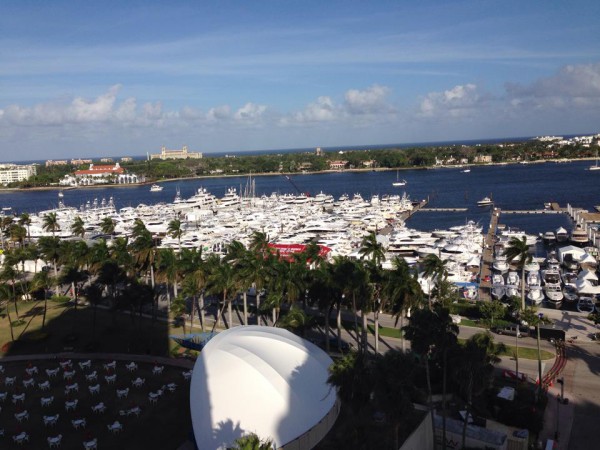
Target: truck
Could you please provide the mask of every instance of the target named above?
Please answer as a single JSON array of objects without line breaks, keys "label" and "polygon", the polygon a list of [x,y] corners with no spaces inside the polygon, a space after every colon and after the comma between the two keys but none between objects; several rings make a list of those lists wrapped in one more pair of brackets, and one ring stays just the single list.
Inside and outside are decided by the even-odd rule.
[{"label": "truck", "polygon": [[548,325],[540,324],[539,327],[540,338],[543,339],[559,341],[560,340],[565,341],[565,329],[559,328],[554,325]]}]

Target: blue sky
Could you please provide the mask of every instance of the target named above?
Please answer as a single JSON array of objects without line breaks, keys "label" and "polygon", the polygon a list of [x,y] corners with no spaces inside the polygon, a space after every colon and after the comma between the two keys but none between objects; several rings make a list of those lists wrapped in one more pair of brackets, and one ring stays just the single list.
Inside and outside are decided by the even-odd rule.
[{"label": "blue sky", "polygon": [[105,1],[99,2],[3,0],[0,4],[0,161],[111,155],[138,155],[183,145],[204,152],[396,143],[556,134],[595,133],[600,131],[600,2],[594,1],[377,1],[148,1]]}]

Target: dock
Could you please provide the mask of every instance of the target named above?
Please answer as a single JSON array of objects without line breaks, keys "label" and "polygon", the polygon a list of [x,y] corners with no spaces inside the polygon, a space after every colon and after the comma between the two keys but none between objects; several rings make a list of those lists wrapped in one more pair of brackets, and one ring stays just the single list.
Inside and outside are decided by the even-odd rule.
[{"label": "dock", "polygon": [[468,210],[468,208],[421,208],[420,211],[423,212],[464,212]]},{"label": "dock", "polygon": [[504,215],[505,214],[521,214],[525,215],[530,214],[562,214],[565,212],[563,211],[557,211],[550,209],[541,209],[539,210],[503,210]]},{"label": "dock", "polygon": [[480,271],[479,300],[486,301],[491,301],[491,281],[494,246],[497,228],[501,212],[500,208],[493,208],[491,215],[490,225],[488,230],[484,237],[484,245]]}]

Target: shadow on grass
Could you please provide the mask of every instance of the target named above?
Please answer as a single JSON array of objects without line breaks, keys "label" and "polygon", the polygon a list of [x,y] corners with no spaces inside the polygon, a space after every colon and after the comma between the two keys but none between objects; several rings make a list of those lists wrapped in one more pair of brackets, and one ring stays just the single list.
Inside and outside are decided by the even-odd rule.
[{"label": "shadow on grass", "polygon": [[78,306],[76,310],[72,305],[49,301],[45,324],[43,327],[43,301],[39,301],[27,311],[23,311],[20,317],[28,319],[24,329],[15,328],[15,341],[11,342],[9,333],[3,333],[1,345],[6,356],[29,354],[43,354],[65,352],[83,352],[128,353],[164,356],[169,356],[169,328],[167,322],[159,319],[153,320],[147,317],[87,306]]}]

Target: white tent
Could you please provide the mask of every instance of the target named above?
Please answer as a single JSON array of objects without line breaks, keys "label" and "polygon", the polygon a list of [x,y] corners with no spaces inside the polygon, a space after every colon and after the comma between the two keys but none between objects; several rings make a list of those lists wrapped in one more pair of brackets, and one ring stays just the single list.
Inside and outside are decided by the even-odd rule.
[{"label": "white tent", "polygon": [[312,448],[327,433],[337,417],[339,410],[336,389],[327,384],[328,368],[332,363],[331,358],[317,346],[281,328],[254,326],[238,326],[220,333],[209,341],[200,354],[193,371],[190,394],[190,404],[193,430],[198,448],[205,450],[225,449],[231,447],[236,439],[251,432],[255,433],[262,439],[271,438],[277,449],[299,438],[299,449]]},{"label": "white tent", "polygon": [[600,294],[600,286],[593,286],[590,282],[586,280],[582,280],[578,279],[576,283],[576,288],[578,292],[578,294],[582,294],[593,295]]},{"label": "white tent", "polygon": [[584,253],[579,261],[580,264],[595,265],[593,266],[597,265],[597,260],[591,255],[587,253]]},{"label": "white tent", "polygon": [[558,249],[558,260],[563,263],[566,255],[570,254],[575,261],[580,261],[581,257],[586,253],[582,248],[570,245],[566,246]]},{"label": "white tent", "polygon": [[597,282],[598,278],[594,271],[586,270],[582,270],[578,275],[578,279],[581,280],[593,281]]}]

